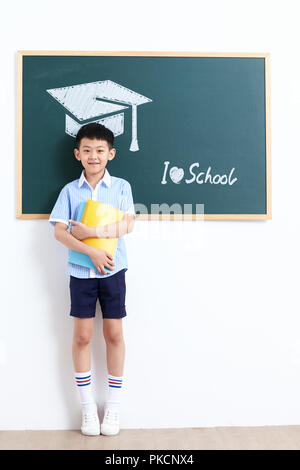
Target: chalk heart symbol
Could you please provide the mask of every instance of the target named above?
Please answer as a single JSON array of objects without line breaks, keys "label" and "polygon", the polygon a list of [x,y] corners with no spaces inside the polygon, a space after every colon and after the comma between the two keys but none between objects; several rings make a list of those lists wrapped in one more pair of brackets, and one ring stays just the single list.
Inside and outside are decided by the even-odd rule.
[{"label": "chalk heart symbol", "polygon": [[184,170],[181,168],[176,167],[172,167],[170,170],[170,177],[173,182],[177,184],[181,181],[184,175]]}]

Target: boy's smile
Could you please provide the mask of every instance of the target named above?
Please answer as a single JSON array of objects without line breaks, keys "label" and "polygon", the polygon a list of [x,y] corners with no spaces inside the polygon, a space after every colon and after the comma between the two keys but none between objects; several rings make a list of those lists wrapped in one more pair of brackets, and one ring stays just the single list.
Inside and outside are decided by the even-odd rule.
[{"label": "boy's smile", "polygon": [[105,169],[107,162],[115,157],[116,151],[114,148],[110,149],[107,140],[97,139],[90,139],[85,137],[81,139],[79,149],[74,148],[74,154],[77,160],[81,161],[82,164],[85,169],[85,176],[88,182],[93,186],[97,184],[101,180],[104,175]]}]

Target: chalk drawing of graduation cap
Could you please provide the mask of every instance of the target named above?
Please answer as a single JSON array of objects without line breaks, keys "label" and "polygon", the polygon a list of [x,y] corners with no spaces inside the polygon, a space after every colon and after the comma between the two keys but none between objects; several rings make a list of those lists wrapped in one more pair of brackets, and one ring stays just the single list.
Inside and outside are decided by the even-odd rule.
[{"label": "chalk drawing of graduation cap", "polygon": [[124,133],[124,114],[123,110],[131,106],[132,110],[132,138],[130,148],[131,151],[139,151],[137,132],[137,106],[153,101],[152,100],[111,80],[104,80],[45,90],[75,117],[71,117],[66,113],[65,126],[65,132],[71,136],[75,137],[80,127],[88,122],[81,123],[82,121],[97,122],[103,124],[113,132],[115,137]]}]

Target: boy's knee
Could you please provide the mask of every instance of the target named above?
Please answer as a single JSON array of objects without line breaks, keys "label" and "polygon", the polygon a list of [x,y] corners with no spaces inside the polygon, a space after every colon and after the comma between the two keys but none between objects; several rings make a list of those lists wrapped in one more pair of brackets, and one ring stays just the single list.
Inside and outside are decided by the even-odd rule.
[{"label": "boy's knee", "polygon": [[89,331],[83,331],[76,333],[74,336],[74,341],[77,345],[81,346],[85,346],[87,345],[91,342],[93,333]]},{"label": "boy's knee", "polygon": [[113,329],[109,330],[104,331],[104,336],[105,340],[111,344],[117,345],[121,343],[123,340],[123,336],[122,331]]}]

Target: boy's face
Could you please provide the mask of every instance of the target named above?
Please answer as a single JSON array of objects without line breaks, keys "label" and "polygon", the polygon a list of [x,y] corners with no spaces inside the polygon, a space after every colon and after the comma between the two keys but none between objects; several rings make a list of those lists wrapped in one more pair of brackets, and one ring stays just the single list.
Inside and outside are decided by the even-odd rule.
[{"label": "boy's face", "polygon": [[112,148],[110,151],[108,144],[106,140],[90,139],[85,137],[81,139],[79,149],[74,148],[74,154],[77,160],[81,161],[82,164],[85,169],[86,176],[96,176],[102,174],[106,166],[108,161],[113,159],[116,153],[116,149]]}]

